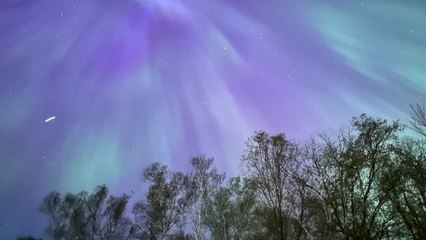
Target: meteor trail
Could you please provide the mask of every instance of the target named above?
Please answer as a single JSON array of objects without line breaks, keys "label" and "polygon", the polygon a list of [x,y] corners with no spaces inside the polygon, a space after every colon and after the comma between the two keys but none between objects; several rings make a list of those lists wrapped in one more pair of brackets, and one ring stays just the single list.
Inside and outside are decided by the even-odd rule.
[{"label": "meteor trail", "polygon": [[51,121],[55,119],[56,117],[57,116],[53,116],[49,118],[44,121],[46,123]]}]

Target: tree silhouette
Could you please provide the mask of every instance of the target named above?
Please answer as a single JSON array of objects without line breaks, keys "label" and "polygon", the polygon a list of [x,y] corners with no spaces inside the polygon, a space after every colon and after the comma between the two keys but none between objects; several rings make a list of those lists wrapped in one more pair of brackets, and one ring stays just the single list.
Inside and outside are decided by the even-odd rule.
[{"label": "tree silhouette", "polygon": [[253,183],[250,179],[241,179],[241,177],[235,177],[230,179],[229,180],[227,186],[221,187],[207,201],[207,206],[205,220],[205,225],[210,229],[212,239],[221,239],[225,240],[238,239],[250,239],[254,234],[259,232],[259,223],[255,220],[256,198]]},{"label": "tree silhouette", "polygon": [[392,160],[392,151],[396,138],[396,134],[401,128],[397,121],[389,124],[384,120],[372,118],[366,115],[362,115],[353,119],[352,128],[348,132],[341,131],[335,140],[323,137],[324,145],[319,156],[314,159],[312,170],[319,181],[317,192],[321,193],[324,203],[331,219],[331,229],[336,233],[335,237],[354,239],[382,239],[392,237],[392,230],[398,223],[398,217],[390,210],[390,203],[384,194],[380,191],[385,172]]},{"label": "tree silhouette", "polygon": [[[349,127],[329,135],[321,134],[302,145],[286,138],[284,134],[272,135],[262,131],[256,132],[247,142],[247,147],[241,159],[244,169],[243,176],[231,177],[224,185],[225,173],[219,173],[214,164],[214,160],[201,155],[191,158],[188,172],[173,172],[160,163],[153,163],[143,170],[141,180],[149,185],[143,199],[137,200],[133,207],[134,221],[125,214],[130,196],[124,194],[117,197],[109,195],[107,186],[101,185],[91,192],[68,193],[64,195],[54,191],[44,198],[40,210],[47,215],[49,221],[45,231],[51,239],[83,239],[106,240],[112,239],[189,240],[214,239],[234,240],[241,239],[255,240],[260,239],[292,240],[409,239],[426,239],[426,138],[400,137],[404,127],[397,122],[391,122],[363,114],[354,118]],[[419,133],[425,136],[426,116],[424,109],[417,105],[411,106],[414,112],[412,124]],[[30,240],[36,238],[29,236],[17,238]]]},{"label": "tree silhouette", "polygon": [[132,221],[124,215],[126,206],[130,197],[124,194],[119,197],[112,196],[108,197],[108,190],[106,186],[102,185],[97,187],[92,195],[84,191],[77,194],[67,193],[63,197],[57,192],[53,192],[46,196],[40,208],[41,211],[47,215],[49,219],[49,223],[46,229],[47,234],[53,239],[111,239],[129,239],[132,235]]},{"label": "tree silhouette", "polygon": [[425,107],[417,103],[416,105],[410,105],[410,106],[412,110],[412,116],[411,125],[414,130],[418,133],[425,137],[426,137],[426,111]]},{"label": "tree silhouette", "polygon": [[392,165],[388,170],[382,185],[383,191],[391,201],[393,210],[398,213],[405,227],[404,233],[414,239],[426,239],[426,142],[422,140],[404,139],[399,145],[395,147],[395,160]]},{"label": "tree silhouette", "polygon": [[211,158],[207,158],[201,155],[192,158],[190,162],[191,164],[191,168],[188,177],[190,179],[191,193],[193,202],[191,212],[191,226],[193,230],[195,239],[200,240],[205,238],[205,234],[204,230],[205,222],[207,211],[207,202],[210,196],[214,195],[219,188],[226,175],[218,173],[218,172],[214,165],[214,160]]},{"label": "tree silhouette", "polygon": [[290,211],[290,206],[287,201],[290,196],[290,192],[288,186],[291,176],[291,167],[296,162],[298,155],[298,149],[297,145],[290,141],[282,134],[271,136],[264,132],[257,132],[253,137],[248,140],[247,145],[247,149],[242,159],[242,161],[246,168],[248,176],[253,179],[256,186],[258,199],[261,209],[258,216],[263,218],[264,227],[270,234],[271,239],[283,240],[292,235],[292,216],[289,215]]},{"label": "tree silhouette", "polygon": [[188,205],[191,197],[189,189],[189,182],[187,176],[179,172],[171,172],[167,170],[167,167],[159,163],[155,163],[147,167],[143,172],[142,181],[146,181],[150,182],[149,188],[144,200],[139,201],[134,205],[133,212],[135,215],[135,220],[139,230],[139,234],[138,235],[140,239],[164,239],[170,236],[172,228],[178,228],[184,224],[184,214],[187,210]]}]

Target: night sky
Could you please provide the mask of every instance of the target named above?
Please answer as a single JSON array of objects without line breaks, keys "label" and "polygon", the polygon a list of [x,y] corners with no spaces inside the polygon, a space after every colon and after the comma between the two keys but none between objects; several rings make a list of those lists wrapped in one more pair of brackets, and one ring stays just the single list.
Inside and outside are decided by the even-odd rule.
[{"label": "night sky", "polygon": [[114,193],[135,191],[135,197],[142,197],[140,173],[150,162],[159,161],[175,169],[184,170],[191,155],[200,154],[215,157],[217,167],[231,175],[238,173],[245,142],[256,130],[265,130],[272,133],[285,132],[288,137],[300,141],[317,132],[337,128],[348,123],[352,117],[364,112],[376,116],[408,122],[410,110],[409,103],[426,103],[426,1],[377,0],[373,1],[242,0],[0,0],[0,239],[13,239],[19,235],[32,234],[41,236],[46,219],[37,211],[43,197],[52,190],[76,192],[93,189],[96,185],[106,183]]}]

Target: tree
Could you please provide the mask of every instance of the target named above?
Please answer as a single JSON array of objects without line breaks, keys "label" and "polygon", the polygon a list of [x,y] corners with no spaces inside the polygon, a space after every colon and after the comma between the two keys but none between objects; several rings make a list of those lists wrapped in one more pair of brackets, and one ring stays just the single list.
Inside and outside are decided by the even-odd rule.
[{"label": "tree", "polygon": [[311,230],[312,234],[317,239],[339,239],[336,235],[335,226],[331,219],[332,209],[326,203],[327,194],[325,190],[327,181],[324,181],[323,177],[328,166],[326,165],[320,165],[326,162],[322,159],[325,145],[320,143],[317,139],[313,138],[305,144],[302,152],[304,164],[306,170],[307,176],[302,183],[304,185],[304,189],[309,189],[310,194],[307,198],[307,209],[311,218],[311,225],[315,228]]},{"label": "tree", "polygon": [[191,224],[193,229],[195,239],[200,240],[205,238],[204,228],[207,211],[207,201],[210,196],[214,195],[225,178],[225,174],[219,174],[213,163],[215,161],[211,158],[207,158],[204,156],[196,156],[191,159],[191,168],[190,172],[188,176],[190,180],[191,192],[193,202],[192,213],[192,220]]},{"label": "tree", "polygon": [[420,105],[421,104],[418,104],[414,105],[410,105],[410,106],[412,110],[412,119],[411,123],[412,127],[416,132],[425,137],[426,137],[426,111],[425,107]]},{"label": "tree", "polygon": [[422,140],[406,139],[395,147],[395,158],[394,163],[388,170],[382,184],[382,190],[390,200],[393,210],[400,216],[405,227],[404,233],[414,239],[426,239],[426,141]]},{"label": "tree", "polygon": [[189,182],[187,176],[179,172],[171,172],[167,170],[167,167],[159,163],[155,163],[143,170],[142,181],[149,181],[151,184],[146,194],[145,199],[138,202],[134,205],[133,212],[135,216],[136,223],[140,230],[139,235],[139,239],[164,239],[170,235],[173,228],[178,228],[183,224],[184,216],[190,202],[190,194],[188,186]]},{"label": "tree", "polygon": [[324,239],[325,237],[322,227],[325,219],[323,213],[318,209],[322,209],[322,203],[313,190],[309,187],[309,183],[312,182],[312,177],[305,164],[305,159],[301,158],[301,161],[294,164],[291,170],[291,176],[287,188],[289,192],[289,196],[287,200],[290,207],[289,214],[291,223],[294,232],[292,238],[297,240],[306,239]]},{"label": "tree", "polygon": [[257,132],[253,137],[248,140],[247,145],[247,149],[241,160],[245,166],[248,176],[253,179],[256,186],[258,201],[260,201],[259,217],[262,217],[265,229],[271,234],[270,238],[273,239],[283,240],[292,235],[293,230],[291,224],[293,216],[289,215],[291,207],[288,200],[290,196],[290,192],[288,188],[291,175],[291,168],[296,161],[298,156],[298,148],[296,144],[286,139],[284,134],[270,136],[264,132]]},{"label": "tree", "polygon": [[352,128],[347,132],[342,131],[337,135],[337,139],[322,137],[323,143],[321,150],[321,155],[313,158],[312,171],[318,180],[316,192],[321,195],[325,205],[325,212],[330,216],[329,227],[335,233],[333,237],[344,239],[383,239],[396,236],[395,230],[400,226],[397,215],[390,211],[391,205],[388,199],[381,189],[385,173],[392,161],[392,150],[397,139],[397,132],[403,128],[396,122],[389,124],[384,120],[372,118],[364,114],[353,119]]},{"label": "tree", "polygon": [[[143,170],[141,180],[149,183],[145,197],[133,206],[135,223],[124,214],[130,196],[124,194],[118,197],[109,195],[107,187],[103,185],[90,192],[68,193],[64,195],[54,191],[44,198],[40,210],[48,216],[49,222],[46,231],[51,239],[91,239],[98,240],[121,239],[150,239],[191,240],[214,239],[234,240],[239,239],[305,240],[319,239],[323,240],[386,239],[426,239],[426,138],[401,138],[399,134],[404,128],[397,122],[391,122],[363,114],[353,119],[348,129],[343,129],[332,135],[320,134],[304,145],[299,145],[286,138],[284,134],[270,135],[263,131],[257,132],[247,141],[247,147],[242,157],[244,176],[231,178],[224,186],[225,174],[217,171],[213,159],[200,156],[191,158],[189,171],[185,173],[171,171],[159,163],[154,163]],[[414,129],[424,136],[426,132],[426,113],[423,106],[412,106]],[[36,239],[30,236],[17,239]],[[184,232],[190,228],[194,231],[190,233]]]},{"label": "tree", "polygon": [[67,193],[62,197],[60,193],[54,191],[45,197],[41,206],[40,210],[47,215],[49,219],[49,223],[46,231],[49,236],[54,239],[112,239],[129,239],[132,235],[132,221],[128,218],[124,216],[125,210],[129,197],[124,194],[118,197],[110,196],[108,199],[108,190],[106,186],[102,185],[97,187],[92,195],[84,191],[77,194]]},{"label": "tree", "polygon": [[259,231],[258,223],[255,218],[256,200],[253,185],[251,179],[242,179],[240,176],[239,177],[230,178],[226,187],[220,187],[218,191],[209,199],[207,201],[207,205],[205,223],[210,230],[212,239],[230,240],[233,239],[249,239]]}]

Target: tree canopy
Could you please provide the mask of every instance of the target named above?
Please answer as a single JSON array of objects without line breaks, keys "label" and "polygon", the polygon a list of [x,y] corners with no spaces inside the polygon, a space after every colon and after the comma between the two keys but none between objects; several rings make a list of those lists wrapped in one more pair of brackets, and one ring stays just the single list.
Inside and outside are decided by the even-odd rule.
[{"label": "tree canopy", "polygon": [[[173,171],[160,163],[152,163],[143,170],[141,176],[142,184],[148,187],[143,198],[135,201],[131,211],[127,211],[130,196],[125,194],[118,196],[110,195],[107,187],[103,184],[90,192],[66,193],[52,192],[43,199],[40,210],[48,219],[46,234],[51,239],[97,239],[101,240],[116,239],[215,239],[226,240],[249,239],[295,239],[299,240],[310,239],[426,239],[426,140],[423,136],[425,110],[418,105],[413,106],[413,124],[420,137],[407,137],[405,127],[397,121],[389,121],[364,114],[353,118],[348,126],[330,134],[319,134],[304,143],[298,143],[286,137],[284,133],[274,134],[258,131],[246,141],[246,149],[241,157],[242,175],[227,178],[214,166],[214,159],[201,155],[190,158],[188,172]],[[37,239],[30,236],[17,239]]]}]

